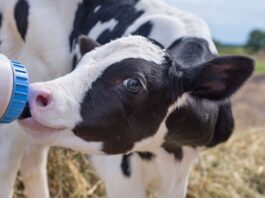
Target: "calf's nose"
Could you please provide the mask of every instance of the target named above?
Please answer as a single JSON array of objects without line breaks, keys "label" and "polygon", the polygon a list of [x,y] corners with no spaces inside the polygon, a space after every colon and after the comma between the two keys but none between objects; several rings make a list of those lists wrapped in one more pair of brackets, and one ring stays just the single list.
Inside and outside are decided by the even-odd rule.
[{"label": "calf's nose", "polygon": [[37,112],[42,113],[48,107],[51,102],[52,96],[51,92],[46,88],[44,84],[40,83],[38,83],[30,86],[30,93],[29,102],[27,102],[27,103],[24,110],[20,116],[19,118],[20,120],[28,118],[32,116],[31,113],[32,110],[36,111],[37,109]]},{"label": "calf's nose", "polygon": [[45,85],[41,84],[35,84],[37,85],[32,85],[30,88],[30,100],[29,98],[30,107],[31,109],[35,108],[33,109],[45,110],[51,103],[52,99],[52,95],[51,91],[46,88]]},{"label": "calf's nose", "polygon": [[49,105],[51,96],[50,92],[49,92],[46,90],[41,90],[37,95],[35,99],[35,102],[37,106],[42,107],[47,107]]}]

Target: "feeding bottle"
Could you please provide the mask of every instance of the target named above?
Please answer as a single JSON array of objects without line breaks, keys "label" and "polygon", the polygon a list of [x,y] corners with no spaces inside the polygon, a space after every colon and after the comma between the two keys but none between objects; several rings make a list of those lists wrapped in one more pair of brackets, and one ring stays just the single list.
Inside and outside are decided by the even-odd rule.
[{"label": "feeding bottle", "polygon": [[24,66],[20,63],[16,61],[11,61],[5,55],[0,54],[0,124],[5,124],[10,123],[19,118],[25,108],[28,99],[29,91],[29,81],[28,74]]}]

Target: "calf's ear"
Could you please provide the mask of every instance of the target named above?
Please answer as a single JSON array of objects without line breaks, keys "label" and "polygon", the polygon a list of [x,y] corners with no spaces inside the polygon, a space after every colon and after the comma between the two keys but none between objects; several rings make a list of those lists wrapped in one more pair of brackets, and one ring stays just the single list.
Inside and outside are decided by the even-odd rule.
[{"label": "calf's ear", "polygon": [[82,56],[87,53],[91,51],[97,47],[101,46],[100,45],[97,41],[89,37],[84,35],[80,35],[78,38],[78,42],[81,55]]},{"label": "calf's ear", "polygon": [[229,97],[239,89],[243,84],[251,75],[254,69],[254,63],[253,59],[247,57],[241,56],[225,56],[221,57],[217,57],[210,61],[202,64],[198,66],[189,68],[184,71],[183,78],[183,84],[184,92],[187,92],[194,96],[211,100],[216,101],[225,99]]}]

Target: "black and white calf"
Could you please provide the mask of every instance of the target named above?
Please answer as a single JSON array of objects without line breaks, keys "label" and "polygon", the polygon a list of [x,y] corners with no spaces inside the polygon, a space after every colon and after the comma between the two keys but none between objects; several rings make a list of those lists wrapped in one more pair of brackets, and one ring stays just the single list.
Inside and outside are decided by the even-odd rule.
[{"label": "black and white calf", "polygon": [[[27,132],[39,141],[44,141],[53,145],[66,146],[82,151],[87,151],[100,154],[114,154],[129,153],[125,156],[120,155],[107,157],[91,157],[95,167],[106,182],[109,197],[145,197],[145,188],[151,185],[163,197],[185,197],[189,171],[197,156],[196,146],[203,146],[214,145],[228,139],[233,129],[233,121],[229,101],[224,101],[232,95],[252,73],[253,63],[251,59],[239,56],[223,57],[208,54],[209,50],[203,51],[206,43],[199,39],[193,38],[181,38],[169,50],[146,38],[139,36],[131,36],[118,39],[102,46],[86,54],[73,72],[63,77],[50,82],[34,84],[31,88],[30,106],[31,116],[20,122]],[[94,41],[81,37],[80,44],[82,53],[94,46],[100,46]],[[197,57],[202,53],[205,57],[210,57],[207,62],[203,57],[192,59],[192,54],[188,54],[199,46]],[[72,130],[73,134],[64,135],[63,130]]]},{"label": "black and white calf", "polygon": [[[56,145],[71,148],[93,154],[126,154],[107,157],[93,157],[93,162],[101,177],[106,181],[108,194],[112,197],[145,197],[145,187],[153,187],[159,192],[161,197],[185,196],[189,170],[197,155],[196,146],[213,146],[228,139],[233,129],[233,119],[228,98],[237,90],[250,75],[253,69],[253,62],[248,58],[236,56],[230,57],[218,57],[207,26],[205,22],[191,14],[173,8],[160,1],[152,0],[74,0],[66,3],[59,0],[0,0],[0,52],[29,65],[28,69],[33,82],[53,79],[71,71],[73,65],[77,67],[72,73],[50,82],[33,84],[31,88],[30,105],[30,113],[21,123],[28,135],[22,133],[18,124],[1,127],[0,140],[0,160],[7,162],[0,164],[0,180],[0,197],[11,197],[12,187],[17,170],[21,163],[21,173],[24,178],[27,191],[30,197],[48,197],[46,172],[45,167],[48,147]],[[103,45],[85,37],[79,39],[80,50],[76,46],[78,38],[81,34],[88,35]],[[78,51],[85,55],[77,65]],[[149,39],[139,36],[119,37],[136,34],[151,38]]]}]

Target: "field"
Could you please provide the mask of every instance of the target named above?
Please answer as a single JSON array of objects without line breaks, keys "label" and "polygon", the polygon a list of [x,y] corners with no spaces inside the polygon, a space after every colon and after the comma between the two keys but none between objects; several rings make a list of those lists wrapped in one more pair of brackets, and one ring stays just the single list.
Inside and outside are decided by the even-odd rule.
[{"label": "field", "polygon": [[[256,73],[242,90],[236,96],[233,100],[237,128],[234,135],[228,142],[215,148],[201,152],[198,162],[194,168],[190,180],[188,198],[260,198],[265,197],[265,122],[265,75],[261,73],[265,73],[265,55],[260,54],[252,55],[257,61],[257,68]],[[49,162],[48,166],[49,174],[49,185],[52,198],[86,198],[84,197],[94,198],[105,197],[104,186],[102,182],[96,177],[93,169],[91,168],[86,156],[79,153],[63,149],[53,148],[49,155]],[[228,47],[221,49],[221,54],[247,54],[241,47]],[[18,178],[16,188],[16,198],[24,198],[24,187],[19,177]],[[149,197],[156,197],[150,193]]]}]

